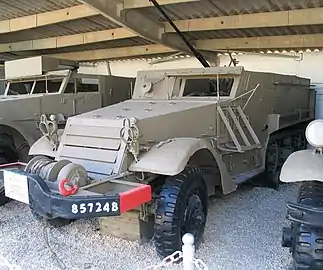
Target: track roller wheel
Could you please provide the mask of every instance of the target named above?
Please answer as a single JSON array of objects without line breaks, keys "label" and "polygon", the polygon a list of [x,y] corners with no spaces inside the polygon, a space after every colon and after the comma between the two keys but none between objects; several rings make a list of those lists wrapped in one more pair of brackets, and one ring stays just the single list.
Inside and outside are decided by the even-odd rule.
[{"label": "track roller wheel", "polygon": [[[293,223],[291,228],[293,233],[290,245],[290,250],[292,254],[293,259],[293,263],[292,270],[316,270],[323,269],[323,220],[322,222],[322,228],[318,228],[302,224]],[[304,182],[301,186],[298,199],[298,203],[314,206],[322,207],[323,201],[323,183],[313,182]]]},{"label": "track roller wheel", "polygon": [[190,233],[194,235],[196,249],[200,244],[203,237],[207,217],[208,205],[208,196],[207,189],[200,170],[197,167],[187,166],[179,175],[166,177],[157,205],[155,220],[154,232],[155,244],[157,252],[163,258],[181,249],[182,245],[182,236],[186,233]]}]

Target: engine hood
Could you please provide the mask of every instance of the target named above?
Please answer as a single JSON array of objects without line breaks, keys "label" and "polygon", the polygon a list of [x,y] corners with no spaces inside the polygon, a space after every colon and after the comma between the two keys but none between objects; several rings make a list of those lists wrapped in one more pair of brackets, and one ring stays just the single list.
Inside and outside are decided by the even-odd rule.
[{"label": "engine hood", "polygon": [[137,100],[128,100],[123,102],[68,118],[66,126],[60,144],[57,154],[57,159],[67,159],[86,168],[87,172],[94,177],[99,177],[99,175],[111,175],[119,172],[127,167],[128,158],[125,158],[126,150],[125,142],[128,138],[124,138],[122,134],[127,134],[132,123],[124,120],[134,118],[137,120],[133,130],[129,134],[131,141],[139,143],[138,147],[144,145],[148,146],[170,138],[183,137],[214,136],[216,124],[216,107],[213,100],[204,100],[200,101],[194,100],[162,100],[157,101]]},{"label": "engine hood", "polygon": [[98,119],[115,120],[134,117],[139,120],[170,114],[178,112],[185,111],[196,108],[208,106],[212,104],[214,105],[215,101],[205,100],[161,100],[138,100],[132,99],[103,108],[99,109],[72,117],[73,121],[79,119]]}]

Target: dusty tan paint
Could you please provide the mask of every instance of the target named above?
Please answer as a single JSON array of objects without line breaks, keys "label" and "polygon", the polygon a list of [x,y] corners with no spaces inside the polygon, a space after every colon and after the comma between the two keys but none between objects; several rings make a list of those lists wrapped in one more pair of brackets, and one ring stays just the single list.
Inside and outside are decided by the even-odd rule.
[{"label": "dusty tan paint", "polygon": [[[268,137],[274,131],[312,118],[314,110],[310,98],[310,80],[293,76],[268,73],[246,71],[241,67],[213,67],[207,68],[139,71],[137,77],[132,99],[126,101],[69,118],[54,159],[68,159],[83,166],[90,172],[101,173],[101,177],[93,174],[92,177],[102,179],[102,174],[116,177],[125,172],[148,172],[159,175],[175,175],[181,172],[187,164],[192,162],[201,166],[213,166],[215,171],[220,173],[221,179],[218,174],[205,176],[211,195],[217,185],[222,185],[224,195],[236,190],[236,184],[244,173],[250,175],[263,172],[265,164],[264,159]],[[208,91],[207,83],[209,78],[214,78],[234,78],[230,96],[200,96],[195,97],[183,96],[184,87],[189,79],[206,78],[205,85],[192,85],[190,92]],[[139,134],[137,141],[140,145],[137,163],[120,138],[120,132],[125,120],[135,118]],[[234,117],[229,116],[232,108],[234,115],[239,117],[235,128]],[[102,142],[99,148],[99,142],[106,139],[104,150]],[[89,148],[82,152],[81,146]],[[236,136],[238,142],[234,145]],[[211,158],[206,157],[207,152]],[[220,117],[223,112],[225,117]]]},{"label": "dusty tan paint", "polygon": [[[10,84],[10,88],[19,89],[19,95],[15,95],[8,93],[0,96],[0,105],[1,118],[0,123],[1,127],[1,132],[4,132],[3,126],[8,130],[14,130],[24,138],[30,146],[36,142],[41,136],[36,124],[39,120],[41,114],[62,114],[66,117],[89,111],[124,100],[130,97],[130,83],[134,81],[133,78],[124,78],[112,76],[81,74],[75,69],[69,71],[67,66],[63,72],[61,79],[62,85],[64,84],[63,79],[67,80],[70,72],[69,82],[72,83],[76,80],[82,79],[95,81],[94,83],[98,85],[98,92],[90,92],[65,93],[65,89],[61,87],[61,92],[46,93],[44,88],[40,93],[35,93],[29,94],[23,91],[23,84],[18,82],[33,83],[35,80],[44,81],[47,76],[58,76],[57,69],[59,64],[70,64],[76,67],[77,63],[74,62],[44,57],[34,57],[25,59],[8,61],[5,63],[6,79],[6,84]],[[127,84],[128,88],[119,89],[120,86],[124,86]],[[117,87],[119,92],[114,92]]]}]

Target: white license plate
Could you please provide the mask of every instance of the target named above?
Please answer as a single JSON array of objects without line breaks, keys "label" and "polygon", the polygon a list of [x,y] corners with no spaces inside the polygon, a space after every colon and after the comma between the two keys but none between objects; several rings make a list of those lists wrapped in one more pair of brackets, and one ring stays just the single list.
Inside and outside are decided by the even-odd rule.
[{"label": "white license plate", "polygon": [[29,203],[28,181],[27,176],[15,173],[11,171],[4,170],[3,173],[4,182],[5,194],[6,197],[22,202],[26,204],[30,204]]}]

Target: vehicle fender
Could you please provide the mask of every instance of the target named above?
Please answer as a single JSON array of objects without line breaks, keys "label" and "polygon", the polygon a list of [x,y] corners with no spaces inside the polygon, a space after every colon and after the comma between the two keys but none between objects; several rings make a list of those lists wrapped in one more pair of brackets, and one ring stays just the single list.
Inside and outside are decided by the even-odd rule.
[{"label": "vehicle fender", "polygon": [[189,160],[197,151],[204,149],[208,149],[213,155],[220,170],[223,193],[227,194],[233,191],[237,188],[222,161],[221,157],[207,141],[201,138],[175,138],[158,144],[154,146],[148,151],[139,156],[139,162],[132,162],[129,167],[129,171],[138,172],[148,172],[163,175],[173,176],[178,174],[183,171]]},{"label": "vehicle fender", "polygon": [[[37,140],[30,148],[29,153],[30,156],[43,155],[51,157],[56,158],[57,151],[55,150],[53,150],[53,146],[48,140],[46,136],[43,136]],[[58,135],[59,142],[62,135],[64,130],[60,129],[57,131]]]},{"label": "vehicle fender", "polygon": [[13,130],[19,134],[26,140],[29,145],[32,145],[38,138],[35,137],[33,133],[29,132],[28,132],[19,126],[19,123],[18,125],[10,121],[6,121],[2,120],[0,122],[0,129],[2,125],[3,127],[8,128],[9,128]]},{"label": "vehicle fender", "polygon": [[289,155],[289,156],[284,163],[281,170],[280,177],[280,181],[288,183],[294,182],[309,181],[323,181],[323,155],[315,154],[313,149],[306,150],[301,150],[293,153]]}]

